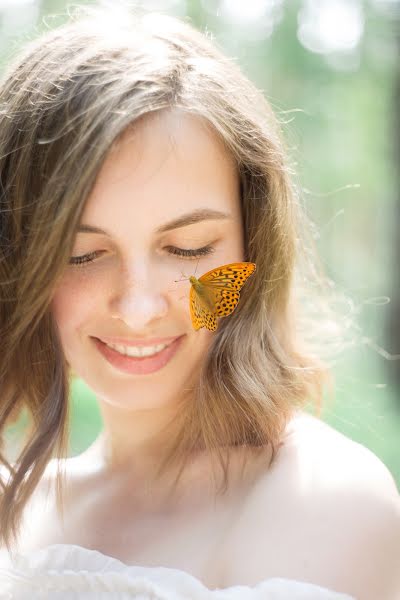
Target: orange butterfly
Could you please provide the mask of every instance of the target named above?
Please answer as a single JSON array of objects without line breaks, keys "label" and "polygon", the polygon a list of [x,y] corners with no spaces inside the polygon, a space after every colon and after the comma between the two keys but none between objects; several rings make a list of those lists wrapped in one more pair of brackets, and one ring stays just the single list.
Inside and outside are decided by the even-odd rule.
[{"label": "orange butterfly", "polygon": [[188,277],[191,283],[190,296],[190,312],[193,326],[195,330],[205,327],[211,331],[217,330],[217,317],[225,317],[232,313],[235,309],[238,303],[240,296],[240,291],[248,277],[256,270],[256,264],[249,262],[240,262],[225,265],[218,267],[207,272],[198,279],[193,276]]}]

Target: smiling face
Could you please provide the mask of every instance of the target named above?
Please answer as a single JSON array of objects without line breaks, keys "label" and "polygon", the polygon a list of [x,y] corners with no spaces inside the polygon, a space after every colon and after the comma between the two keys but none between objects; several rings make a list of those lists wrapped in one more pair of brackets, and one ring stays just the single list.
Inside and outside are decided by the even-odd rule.
[{"label": "smiling face", "polygon": [[[243,260],[243,236],[241,220],[238,176],[233,161],[219,140],[199,118],[176,111],[155,114],[136,123],[134,131],[125,134],[106,158],[84,210],[79,231],[76,236],[70,264],[63,275],[53,298],[52,307],[66,358],[75,373],[105,402],[134,410],[148,409],[174,404],[194,385],[214,334],[204,329],[193,331],[189,310],[189,275],[198,277],[207,271],[224,264]],[[147,353],[161,352],[148,359],[125,356],[127,346],[130,354],[137,355],[144,345]],[[165,350],[160,350],[163,342],[169,344]],[[114,349],[104,344],[114,344]]]}]

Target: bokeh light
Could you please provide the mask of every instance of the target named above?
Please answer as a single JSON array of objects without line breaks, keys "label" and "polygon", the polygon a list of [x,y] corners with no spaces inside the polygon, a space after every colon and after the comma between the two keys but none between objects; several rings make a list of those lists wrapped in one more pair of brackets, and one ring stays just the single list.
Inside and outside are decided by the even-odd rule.
[{"label": "bokeh light", "polygon": [[298,18],[298,37],[303,46],[315,53],[347,52],[356,49],[363,35],[364,23],[363,9],[359,0],[306,0],[299,11]]}]

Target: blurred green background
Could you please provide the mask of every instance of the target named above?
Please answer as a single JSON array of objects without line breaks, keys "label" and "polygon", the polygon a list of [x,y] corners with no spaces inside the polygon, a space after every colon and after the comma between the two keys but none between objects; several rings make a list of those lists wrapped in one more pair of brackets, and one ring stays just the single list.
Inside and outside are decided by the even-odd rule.
[{"label": "blurred green background", "polygon": [[[245,72],[265,94],[282,122],[288,146],[303,192],[303,201],[319,232],[316,241],[326,272],[353,302],[352,310],[361,327],[361,341],[347,347],[335,361],[336,390],[334,397],[326,398],[322,414],[323,419],[348,436],[371,449],[388,467],[400,488],[400,455],[399,450],[400,408],[400,281],[398,264],[400,259],[400,200],[398,166],[400,159],[400,63],[399,59],[400,3],[395,0],[144,0],[135,4],[190,19],[197,27],[210,33],[229,56],[237,60]],[[0,59],[2,68],[26,40],[40,33],[44,28],[56,26],[66,20],[66,10],[71,3],[61,0],[0,0]],[[95,399],[82,381],[75,380],[72,390],[71,454],[77,454],[89,445],[102,425]],[[105,4],[97,1],[76,1],[72,4]]]}]

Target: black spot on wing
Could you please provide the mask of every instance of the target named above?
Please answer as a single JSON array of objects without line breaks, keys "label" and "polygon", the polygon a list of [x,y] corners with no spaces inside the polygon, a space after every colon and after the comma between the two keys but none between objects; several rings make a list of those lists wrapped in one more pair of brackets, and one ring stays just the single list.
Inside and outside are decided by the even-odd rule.
[{"label": "black spot on wing", "polygon": [[240,297],[239,292],[225,289],[220,292],[216,301],[216,312],[219,317],[227,316],[232,313],[235,309],[239,301]]}]

